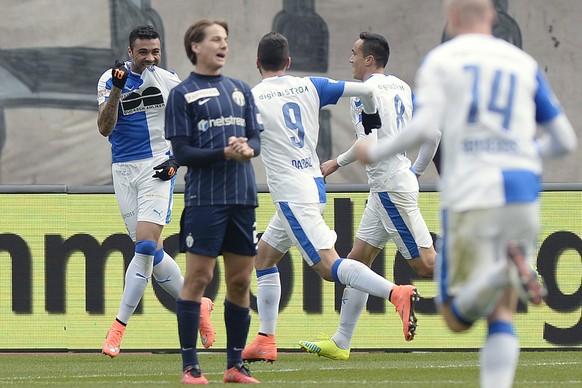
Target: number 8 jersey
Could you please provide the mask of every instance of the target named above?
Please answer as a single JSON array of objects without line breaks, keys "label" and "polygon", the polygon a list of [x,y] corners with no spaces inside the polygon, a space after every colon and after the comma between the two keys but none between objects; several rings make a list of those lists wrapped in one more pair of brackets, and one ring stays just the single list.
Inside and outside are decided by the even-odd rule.
[{"label": "number 8 jersey", "polygon": [[319,135],[319,111],[324,106],[337,103],[344,90],[344,82],[321,77],[296,77],[287,75],[264,79],[251,90],[264,122],[264,131],[261,135],[261,154],[266,170],[268,187],[274,202],[284,201],[298,203],[325,203],[325,188],[316,149]]},{"label": "number 8 jersey", "polygon": [[[381,128],[372,131],[371,135],[365,135],[361,120],[362,104],[359,98],[353,96],[350,101],[352,121],[358,138],[363,138],[369,141],[377,141],[394,137],[411,120],[413,108],[412,92],[410,86],[396,76],[375,73],[363,82],[374,89],[382,122]],[[374,163],[365,166],[371,192],[416,192],[420,189],[415,174],[410,171],[411,163],[405,154],[398,154],[389,158],[385,158]]]}]

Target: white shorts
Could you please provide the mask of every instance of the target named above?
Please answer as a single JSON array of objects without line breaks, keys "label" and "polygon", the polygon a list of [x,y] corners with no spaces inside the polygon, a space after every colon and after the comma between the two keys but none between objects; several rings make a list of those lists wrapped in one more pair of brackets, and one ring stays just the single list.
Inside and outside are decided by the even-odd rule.
[{"label": "white shorts", "polygon": [[136,239],[136,229],[138,221],[146,221],[161,225],[167,225],[170,221],[172,208],[175,177],[167,182],[151,176],[156,172],[153,168],[168,159],[168,155],[162,155],[157,157],[129,162],[112,163],[112,173],[114,188],[120,211],[129,235],[135,243]]},{"label": "white shorts", "polygon": [[318,263],[320,259],[318,251],[324,249],[329,249],[333,248],[337,239],[336,233],[327,226],[323,218],[322,214],[325,208],[325,204],[319,203],[303,203],[275,202],[276,212],[262,236],[261,239],[277,250],[284,253],[288,251],[292,246],[296,246],[301,253],[305,261],[311,266]]},{"label": "white shorts", "polygon": [[418,206],[418,192],[403,193],[387,192],[370,192],[364,212],[356,234],[357,238],[379,249],[383,249],[389,240],[393,241],[405,259],[416,258],[420,256],[418,247],[427,248],[432,247],[432,238]]},{"label": "white shorts", "polygon": [[[440,251],[435,268],[435,278],[438,288],[436,301],[441,304],[456,294],[463,285],[482,275],[490,267],[501,260],[508,260],[507,255],[508,243],[512,240],[516,240],[524,247],[526,259],[532,262],[535,244],[539,228],[539,206],[537,202],[513,204],[498,208],[473,210],[461,212],[443,212],[443,226],[444,234]],[[518,284],[517,271],[513,271],[514,275],[513,284]]]}]

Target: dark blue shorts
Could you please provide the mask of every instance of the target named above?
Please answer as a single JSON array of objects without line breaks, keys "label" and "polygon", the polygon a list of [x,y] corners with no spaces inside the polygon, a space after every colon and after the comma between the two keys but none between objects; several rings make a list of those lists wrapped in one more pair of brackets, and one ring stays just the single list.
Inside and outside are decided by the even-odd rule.
[{"label": "dark blue shorts", "polygon": [[206,206],[188,206],[184,208],[180,223],[180,251],[212,257],[216,257],[225,252],[246,256],[255,256],[257,252],[256,224],[255,207],[239,205],[210,205]]}]

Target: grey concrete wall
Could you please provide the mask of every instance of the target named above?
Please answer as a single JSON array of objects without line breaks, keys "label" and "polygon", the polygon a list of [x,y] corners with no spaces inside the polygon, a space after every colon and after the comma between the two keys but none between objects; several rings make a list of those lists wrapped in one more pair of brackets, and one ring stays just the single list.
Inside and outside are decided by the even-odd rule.
[{"label": "grey concrete wall", "polygon": [[[292,53],[296,75],[322,75],[338,79],[351,79],[352,73],[348,60],[352,44],[360,31],[374,31],[387,36],[392,52],[387,70],[414,85],[414,74],[423,56],[441,42],[444,24],[439,0],[196,0],[0,0],[0,184],[104,184],[110,182],[110,145],[97,131],[96,84],[101,73],[126,52],[128,30],[137,24],[152,23],[161,27],[164,37],[164,64],[184,79],[193,68],[184,54],[183,33],[193,21],[205,17],[227,19],[230,27],[230,53],[224,73],[244,80],[252,86],[261,80],[255,65],[256,45],[263,34],[272,30],[274,25],[287,32],[295,47]],[[504,23],[500,32],[509,35],[518,31],[523,49],[538,60],[575,127],[579,130],[582,117],[579,73],[582,68],[582,35],[579,31],[579,22],[582,16],[582,2],[577,0],[497,0]],[[325,157],[333,157],[349,147],[353,138],[347,101],[326,109],[321,154]],[[579,151],[567,158],[547,163],[543,179],[547,182],[582,182]],[[341,169],[328,181],[334,183],[366,183],[363,167],[355,164]],[[438,178],[432,164],[422,182],[433,184]],[[255,160],[258,183],[265,183],[264,170],[260,160]]]}]

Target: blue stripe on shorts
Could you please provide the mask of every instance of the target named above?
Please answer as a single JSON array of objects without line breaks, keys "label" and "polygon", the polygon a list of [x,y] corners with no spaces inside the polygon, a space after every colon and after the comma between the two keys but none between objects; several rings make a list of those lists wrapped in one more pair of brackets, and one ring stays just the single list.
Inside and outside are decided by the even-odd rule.
[{"label": "blue stripe on shorts", "polygon": [[292,231],[298,242],[313,263],[313,264],[317,264],[321,260],[319,256],[317,251],[308,238],[289,206],[288,202],[279,202],[279,205],[284,215],[291,227]]},{"label": "blue stripe on shorts", "polygon": [[415,240],[399,212],[397,208],[392,201],[391,201],[387,192],[380,192],[378,194],[381,201],[389,217],[396,228],[398,233],[402,239],[406,247],[410,254],[411,258],[415,258],[420,256],[419,252],[418,247]]}]

